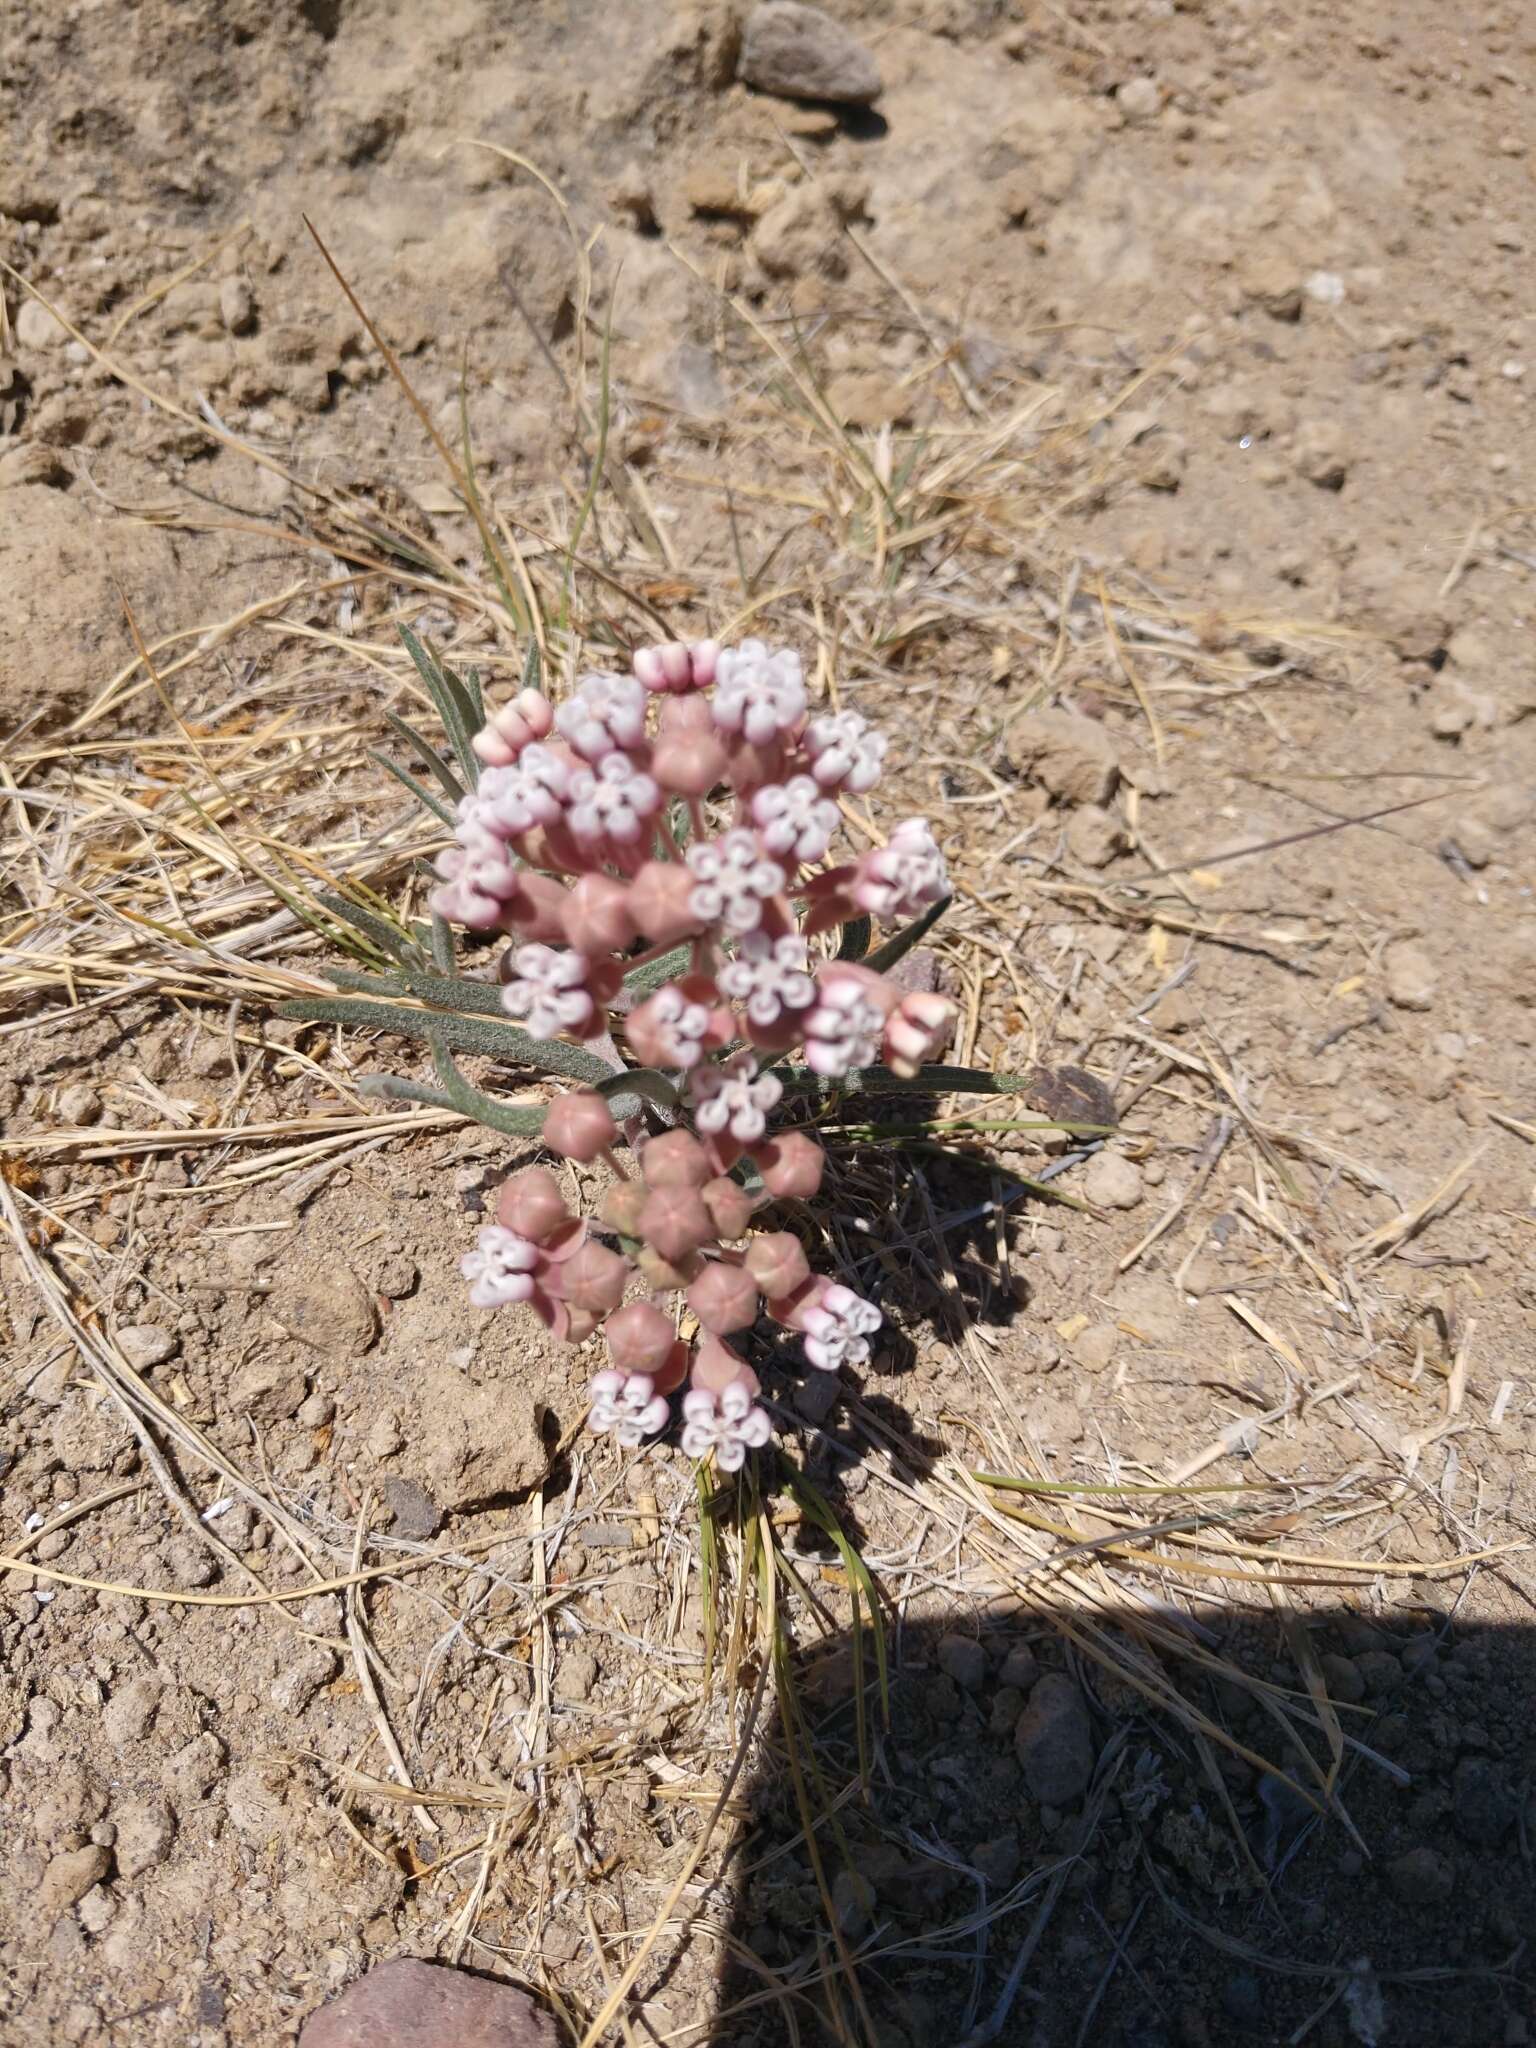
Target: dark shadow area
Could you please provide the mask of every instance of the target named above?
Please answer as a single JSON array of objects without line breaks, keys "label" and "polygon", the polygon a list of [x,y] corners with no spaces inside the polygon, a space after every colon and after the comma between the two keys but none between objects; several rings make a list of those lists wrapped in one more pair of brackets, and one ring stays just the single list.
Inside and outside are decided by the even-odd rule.
[{"label": "dark shadow area", "polygon": [[[797,1703],[767,1724],[727,1880],[732,1912],[712,2042],[746,2048],[878,2043],[878,2048],[1223,2048],[1228,2042],[1332,2048],[1521,2048],[1536,2022],[1536,1877],[1531,1860],[1536,1818],[1536,1629],[1461,1626],[1447,1587],[1438,1610],[1408,1600],[1378,1620],[1341,1604],[1303,1614],[1208,1604],[1186,1614],[1154,1600],[1096,1612],[1007,1601],[888,1629],[889,1724],[882,1724],[871,1641],[863,1640],[868,1797],[861,1792],[855,1646],[847,1637],[820,1643],[795,1659]],[[817,1820],[813,1834],[847,1954],[839,1958],[796,1802],[794,1758]],[[1331,1700],[1344,1747],[1331,1798],[1329,1714],[1318,1714],[1303,1665]]]}]

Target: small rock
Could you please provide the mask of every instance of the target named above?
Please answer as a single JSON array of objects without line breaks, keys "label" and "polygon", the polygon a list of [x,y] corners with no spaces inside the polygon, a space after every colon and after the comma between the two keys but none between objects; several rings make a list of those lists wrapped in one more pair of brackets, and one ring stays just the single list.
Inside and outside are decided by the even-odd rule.
[{"label": "small rock", "polygon": [[107,1874],[112,1862],[111,1852],[103,1846],[92,1844],[55,1855],[48,1863],[38,1888],[36,1901],[39,1917],[44,1925],[50,1925],[64,1912],[75,1905]]},{"label": "small rock", "polygon": [[1063,1673],[1047,1672],[1037,1681],[1015,1732],[1015,1748],[1032,1796],[1039,1804],[1063,1808],[1074,1805],[1089,1785],[1094,1765],[1094,1749],[1088,1705],[1079,1687]]},{"label": "small rock", "polygon": [[644,234],[656,234],[659,224],[649,175],[638,161],[633,161],[625,167],[606,195],[611,206],[618,212],[627,214],[635,231]]},{"label": "small rock", "polygon": [[826,183],[810,179],[790,191],[761,217],[751,247],[766,275],[776,278],[824,277],[837,280],[846,275],[848,264],[847,246],[843,231],[843,218]]},{"label": "small rock", "polygon": [[111,1893],[98,1883],[88,1890],[77,1905],[77,1915],[81,1925],[88,1934],[97,1935],[105,1931],[115,1916],[117,1904]]},{"label": "small rock", "polygon": [[322,1687],[334,1678],[339,1667],[335,1652],[312,1645],[285,1667],[272,1687],[269,1695],[271,1702],[280,1712],[296,1716],[304,1711]]},{"label": "small rock", "polygon": [[1516,1821],[1516,1802],[1496,1765],[1484,1757],[1466,1756],[1457,1763],[1452,1781],[1452,1821],[1459,1836],[1477,1847],[1495,1848],[1502,1842]]},{"label": "small rock", "polygon": [[979,1691],[986,1677],[987,1659],[981,1644],[973,1638],[957,1633],[946,1633],[937,1645],[937,1661],[940,1667],[964,1692],[973,1693]]},{"label": "small rock", "polygon": [[414,1260],[402,1253],[395,1253],[382,1260],[374,1277],[376,1291],[392,1299],[400,1299],[412,1294],[419,1280],[419,1268]]},{"label": "small rock", "polygon": [[994,1735],[1005,1737],[1013,1735],[1025,1703],[1024,1691],[1014,1685],[1003,1685],[993,1694],[990,1707],[989,1726]]},{"label": "small rock", "polygon": [[101,1097],[93,1087],[83,1083],[76,1083],[62,1089],[57,1098],[57,1112],[61,1123],[72,1126],[87,1126],[95,1123],[101,1113],[102,1106]]},{"label": "small rock", "polygon": [[386,1409],[380,1411],[370,1426],[366,1441],[367,1450],[375,1458],[387,1458],[396,1454],[403,1448],[404,1440],[399,1416],[394,1410]]},{"label": "small rock", "polygon": [[1292,447],[1292,457],[1297,473],[1318,487],[1335,491],[1342,490],[1348,473],[1349,461],[1342,433],[1331,421],[1310,421],[1302,424],[1297,430]]},{"label": "small rock", "polygon": [[1021,1865],[1021,1851],[1017,1834],[1011,1831],[976,1844],[971,1851],[971,1863],[995,1892],[1006,1891],[1017,1876]]},{"label": "small rock", "polygon": [[1038,1662],[1032,1649],[1027,1644],[1017,1644],[1006,1654],[999,1673],[1000,1684],[1027,1692],[1033,1687],[1039,1675]]},{"label": "small rock", "polygon": [[18,345],[27,350],[42,350],[57,347],[68,339],[67,331],[61,322],[39,301],[29,297],[21,305],[13,322],[13,329]]},{"label": "small rock", "polygon": [[220,317],[226,330],[233,335],[246,335],[254,329],[256,322],[256,305],[250,286],[243,278],[232,276],[221,280],[218,293],[218,305]]},{"label": "small rock", "polygon": [[1112,794],[1120,771],[1112,741],[1100,723],[1064,709],[1033,712],[1012,725],[1007,741],[1008,758],[1016,771],[1031,776],[1050,793],[1065,802],[1103,806]]},{"label": "small rock", "polygon": [[223,1743],[209,1731],[196,1737],[162,1766],[161,1777],[165,1789],[178,1805],[192,1803],[205,1797],[217,1780],[222,1768],[225,1752]]},{"label": "small rock", "polygon": [[315,1391],[306,1398],[295,1412],[294,1419],[301,1427],[313,1430],[321,1428],[333,1420],[336,1410],[335,1400],[326,1393]]},{"label": "small rock", "polygon": [[857,428],[873,430],[888,424],[899,424],[910,420],[912,412],[912,393],[895,377],[876,370],[849,370],[833,376],[826,386],[827,403],[844,423]]},{"label": "small rock", "polygon": [[1324,1653],[1318,1660],[1331,1698],[1342,1704],[1358,1704],[1365,1697],[1365,1681],[1352,1658],[1335,1653]]},{"label": "small rock", "polygon": [[158,1673],[149,1672],[141,1674],[113,1692],[103,1711],[102,1720],[103,1730],[112,1749],[118,1751],[144,1737],[152,1724],[165,1690],[164,1681]]},{"label": "small rock", "polygon": [[557,1698],[570,1703],[579,1703],[588,1700],[597,1678],[597,1663],[592,1651],[577,1648],[565,1650],[558,1661],[554,1679],[554,1692]]},{"label": "small rock", "polygon": [[1397,1689],[1402,1679],[1402,1667],[1397,1657],[1388,1650],[1372,1649],[1360,1652],[1354,1659],[1355,1666],[1369,1696],[1382,1696]]},{"label": "small rock", "polygon": [[219,1566],[214,1552],[189,1530],[183,1530],[168,1540],[163,1547],[166,1574],[173,1584],[194,1589],[211,1585],[218,1576]]},{"label": "small rock", "polygon": [[1407,1851],[1387,1865],[1386,1875],[1393,1892],[1406,1903],[1426,1906],[1443,1904],[1454,1889],[1455,1873],[1449,1861],[1428,1845],[1421,1845]]},{"label": "small rock", "polygon": [[167,1854],[175,1835],[175,1822],[164,1799],[150,1798],[121,1809],[116,1825],[115,1857],[119,1876],[124,1879],[132,1879],[157,1866]]},{"label": "small rock", "polygon": [[393,1534],[415,1541],[425,1541],[436,1533],[442,1522],[442,1514],[426,1490],[413,1480],[390,1476],[381,1483],[381,1494],[393,1517],[390,1527]]},{"label": "small rock", "polygon": [[1137,1165],[1117,1152],[1099,1151],[1088,1163],[1083,1176],[1082,1191],[1085,1199],[1095,1206],[1116,1209],[1131,1209],[1139,1203],[1143,1195],[1143,1177]]},{"label": "small rock", "polygon": [[153,1323],[120,1327],[116,1333],[116,1342],[125,1359],[134,1370],[142,1372],[163,1363],[172,1357],[178,1348],[179,1340],[173,1333]]},{"label": "small rock", "polygon": [[1098,1373],[1107,1370],[1112,1363],[1121,1344],[1121,1334],[1113,1324],[1099,1324],[1082,1331],[1072,1340],[1071,1351],[1074,1359],[1086,1372]]},{"label": "small rock", "polygon": [[309,2016],[299,2034],[299,2048],[450,2048],[556,2048],[557,2038],[553,2025],[520,1989],[438,1964],[398,1958],[380,1964]]},{"label": "small rock", "polygon": [[1387,947],[1384,959],[1387,994],[1390,1002],[1396,1007],[1418,1011],[1428,1010],[1432,1005],[1438,985],[1438,970],[1432,958],[1418,946],[1410,943],[1398,943]]},{"label": "small rock", "polygon": [[350,1269],[338,1263],[317,1272],[280,1272],[267,1301],[268,1314],[291,1336],[332,1358],[363,1356],[372,1346],[378,1335],[378,1317],[373,1299]]},{"label": "small rock", "polygon": [[873,1915],[876,1899],[875,1886],[856,1870],[845,1867],[838,1871],[832,1886],[832,1905],[837,1924],[846,1937],[856,1940],[865,1932]]},{"label": "small rock", "polygon": [[769,0],[753,9],[746,22],[739,63],[739,77],[751,86],[780,96],[862,105],[874,101],[882,90],[881,74],[873,56],[848,30],[821,9],[788,0]]},{"label": "small rock", "polygon": [[305,1375],[277,1354],[248,1361],[235,1372],[227,1387],[227,1397],[233,1413],[249,1415],[257,1422],[267,1426],[290,1419],[295,1415],[305,1399],[306,1385]]},{"label": "small rock", "polygon": [[1125,82],[1116,93],[1115,104],[1124,120],[1131,125],[1140,125],[1155,119],[1162,107],[1162,91],[1154,79],[1144,76],[1137,76]]},{"label": "small rock", "polygon": [[1123,847],[1124,835],[1122,825],[1112,812],[1098,805],[1090,804],[1078,808],[1068,820],[1065,835],[1067,851],[1081,865],[1096,869],[1105,867]]}]

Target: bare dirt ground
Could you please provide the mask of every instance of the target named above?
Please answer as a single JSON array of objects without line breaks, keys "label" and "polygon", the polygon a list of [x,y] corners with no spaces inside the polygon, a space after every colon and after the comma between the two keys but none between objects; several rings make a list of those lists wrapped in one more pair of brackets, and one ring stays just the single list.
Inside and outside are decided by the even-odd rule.
[{"label": "bare dirt ground", "polygon": [[[0,1440],[0,2041],[273,2044],[372,1960],[440,1956],[533,1988],[573,2042],[856,2042],[1510,2044],[1532,2038],[1531,1480],[1536,1356],[1536,756],[1532,27],[1519,6],[1007,5],[937,0],[840,6],[883,70],[878,110],[843,114],[739,85],[727,5],[15,5],[0,30],[0,591],[4,1386]],[[937,950],[965,1013],[961,1054],[1000,1072],[1084,1065],[1115,1093],[1120,1130],[1075,1152],[1053,1133],[842,1132],[834,1201],[804,1225],[881,1296],[891,1343],[831,1412],[791,1378],[774,1386],[792,1449],[879,1581],[891,1675],[888,1723],[848,1637],[857,1574],[784,1490],[714,1504],[706,1575],[692,1473],[674,1448],[623,1461],[578,1434],[588,1364],[466,1307],[456,1268],[507,1141],[357,1094],[362,1074],[421,1071],[398,1041],[272,1019],[335,955],[307,892],[344,876],[398,899],[429,842],[369,753],[420,700],[394,631],[411,622],[504,686],[523,654],[428,428],[461,454],[466,423],[483,494],[557,671],[658,633],[762,630],[799,644],[819,683],[889,722],[909,804],[940,822],[960,888]],[[418,418],[304,227],[306,214],[411,381]]]}]

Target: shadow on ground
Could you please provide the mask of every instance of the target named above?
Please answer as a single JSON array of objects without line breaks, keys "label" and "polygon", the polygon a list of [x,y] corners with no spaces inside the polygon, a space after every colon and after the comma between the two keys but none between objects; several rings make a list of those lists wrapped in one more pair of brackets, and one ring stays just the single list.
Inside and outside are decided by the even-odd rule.
[{"label": "shadow on ground", "polygon": [[[889,1634],[889,1720],[881,1722],[873,1652],[863,1644],[869,1796],[861,1796],[855,1650],[847,1640],[817,1647],[795,1666],[804,1740],[789,1743],[781,1706],[745,1792],[751,1813],[734,1852],[736,1915],[726,1946],[714,2042],[747,2048],[829,2043],[966,2048],[1214,2048],[1243,2043],[1339,2048],[1518,2048],[1536,2011],[1536,1877],[1533,1873],[1536,1630],[1461,1627],[1445,1613],[1408,1608],[1381,1622],[1341,1607],[1305,1617],[1205,1605],[1193,1619],[1153,1603],[1053,1621],[1040,1607],[965,1612]],[[808,1781],[817,1851],[846,1946],[838,1955],[797,1808],[791,1749]],[[1328,1691],[1343,1747],[1333,1799],[1321,1796],[1331,1739],[1306,1679]]]}]

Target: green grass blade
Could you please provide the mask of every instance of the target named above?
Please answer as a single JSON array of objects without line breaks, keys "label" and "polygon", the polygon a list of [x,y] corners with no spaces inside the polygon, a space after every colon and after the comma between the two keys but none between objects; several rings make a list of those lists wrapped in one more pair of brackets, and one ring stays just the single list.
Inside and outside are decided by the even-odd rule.
[{"label": "green grass blade", "polygon": [[398,629],[401,640],[418,671],[448,735],[467,787],[472,788],[477,784],[479,765],[472,748],[473,734],[460,693],[463,686],[450,687],[439,664],[410,629],[402,624]]},{"label": "green grass blade", "polygon": [[506,1106],[474,1088],[459,1071],[438,1032],[429,1039],[435,1067],[449,1102],[483,1125],[510,1135],[527,1135],[542,1130],[546,1110]]},{"label": "green grass blade", "polygon": [[407,744],[429,770],[442,787],[451,802],[456,803],[465,795],[464,786],[430,742],[410,724],[392,711],[385,710],[384,715],[387,723]]},{"label": "green grass blade", "polygon": [[633,970],[624,978],[624,989],[638,996],[649,994],[687,971],[691,958],[691,947],[682,945]]},{"label": "green grass blade", "polygon": [[447,975],[451,975],[456,963],[454,939],[450,925],[434,910],[431,915],[431,953],[434,963]]},{"label": "green grass blade", "polygon": [[454,814],[407,771],[379,750],[370,748],[369,755],[408,790],[418,803],[452,831],[456,822]]},{"label": "green grass blade", "polygon": [[[449,1092],[389,1075],[363,1076],[354,1084],[358,1092],[366,1097],[415,1102],[442,1109],[463,1110],[463,1104]],[[542,1108],[515,1109],[493,1104],[494,1120],[472,1111],[478,1121],[490,1122],[492,1127],[509,1135],[536,1136],[541,1131],[546,1111]]]}]

